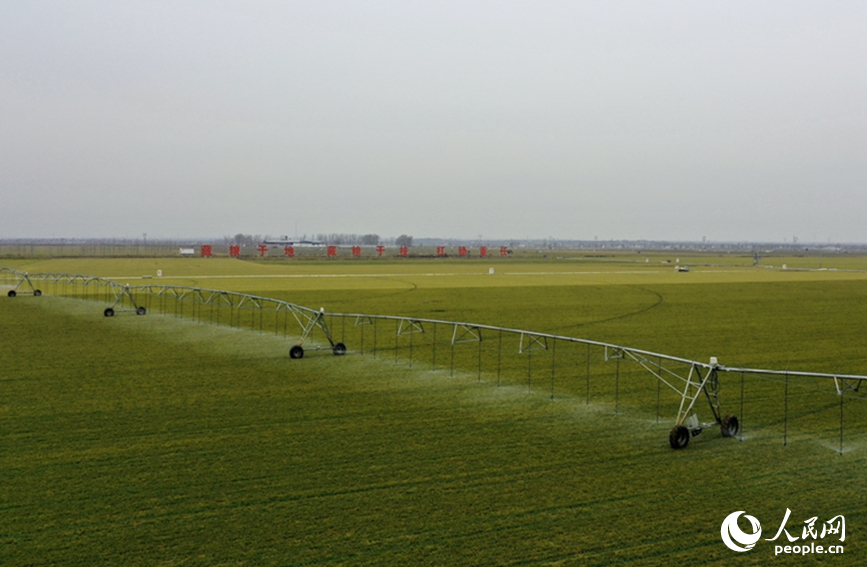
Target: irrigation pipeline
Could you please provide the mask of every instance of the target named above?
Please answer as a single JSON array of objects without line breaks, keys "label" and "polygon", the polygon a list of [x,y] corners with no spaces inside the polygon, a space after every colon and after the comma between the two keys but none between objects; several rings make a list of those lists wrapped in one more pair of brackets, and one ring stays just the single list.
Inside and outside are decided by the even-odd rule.
[{"label": "irrigation pipeline", "polygon": [[[143,294],[158,298],[170,297],[177,302],[189,302],[203,306],[224,306],[234,309],[272,310],[277,313],[291,314],[299,327],[302,343],[317,328],[333,343],[325,318],[351,320],[355,326],[371,323],[375,320],[395,322],[396,336],[424,331],[423,326],[444,326],[451,329],[450,345],[465,342],[482,342],[481,331],[518,336],[518,354],[528,354],[535,350],[549,350],[558,342],[575,343],[604,349],[604,360],[628,359],[641,365],[678,394],[685,395],[686,389],[670,377],[685,381],[687,389],[712,372],[725,372],[744,375],[782,376],[833,380],[838,395],[859,390],[861,382],[867,381],[867,375],[830,373],[733,367],[718,364],[715,359],[705,362],[589,339],[474,323],[399,316],[353,313],[334,313],[317,310],[278,299],[230,291],[184,286],[153,284],[131,286],[106,278],[82,274],[50,273],[28,273],[0,266],[0,284],[10,288],[8,295],[25,294],[41,295],[40,282],[55,286],[62,285],[67,290],[71,287],[73,296],[113,303],[112,308],[119,305],[123,311],[131,303],[132,311],[141,310],[135,298]],[[691,374],[685,378],[663,366],[662,361],[685,365]],[[284,320],[284,336],[288,334]],[[697,378],[691,377],[695,371]]]}]

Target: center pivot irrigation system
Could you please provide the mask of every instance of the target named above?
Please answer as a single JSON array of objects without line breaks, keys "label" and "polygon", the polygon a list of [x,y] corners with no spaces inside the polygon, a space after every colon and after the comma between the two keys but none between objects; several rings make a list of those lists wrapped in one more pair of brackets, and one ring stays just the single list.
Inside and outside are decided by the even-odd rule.
[{"label": "center pivot irrigation system", "polygon": [[[41,281],[62,291],[56,295],[70,295],[87,299],[100,300],[111,304],[103,310],[104,317],[114,317],[117,313],[132,312],[141,316],[148,314],[148,306],[140,299],[143,295],[149,303],[156,297],[155,307],[164,314],[168,303],[183,316],[183,304],[210,308],[211,322],[224,320],[221,311],[228,311],[230,325],[234,325],[237,312],[237,325],[241,326],[241,310],[250,310],[255,321],[255,314],[270,310],[278,314],[291,315],[301,328],[300,341],[289,349],[289,358],[298,359],[304,357],[304,345],[314,330],[319,328],[331,346],[308,346],[307,350],[330,350],[337,356],[346,354],[347,349],[343,343],[334,341],[328,328],[324,307],[318,311],[281,300],[227,291],[213,290],[183,286],[157,285],[129,286],[106,278],[81,274],[51,273],[39,273],[31,274],[0,266],[0,285],[6,285],[13,288],[8,292],[8,297],[16,297],[16,290],[26,283],[32,291],[32,295],[39,296],[43,293],[33,285],[32,281]],[[288,320],[284,318],[284,335]]]},{"label": "center pivot irrigation system", "polygon": [[[867,376],[860,375],[729,367],[719,364],[715,356],[704,362],[598,341],[495,326],[441,320],[369,314],[328,313],[276,299],[240,293],[183,286],[152,284],[132,286],[104,278],[79,274],[43,273],[29,274],[0,266],[0,284],[11,288],[7,295],[14,298],[18,293],[43,294],[33,282],[41,282],[56,294],[111,303],[102,313],[108,318],[125,311],[143,315],[154,309],[163,314],[192,317],[198,321],[247,328],[264,333],[266,316],[276,333],[288,337],[301,337],[289,350],[289,358],[302,359],[306,350],[331,350],[334,355],[344,355],[347,351],[344,342],[335,340],[328,323],[339,319],[344,337],[348,321],[359,336],[360,352],[364,354],[364,328],[372,327],[374,357],[377,350],[377,321],[393,330],[395,361],[402,337],[407,340],[410,367],[413,362],[414,335],[434,335],[427,342],[432,350],[432,367],[436,369],[437,351],[437,329],[447,328],[445,344],[451,348],[451,368],[454,373],[455,345],[467,343],[478,343],[478,373],[481,380],[483,334],[486,342],[495,341],[497,383],[499,384],[503,353],[515,354],[514,349],[503,345],[503,336],[517,338],[517,354],[527,356],[529,382],[533,354],[542,351],[550,352],[552,400],[558,343],[587,345],[586,363],[588,398],[589,403],[591,347],[603,352],[603,361],[615,361],[615,405],[619,401],[621,361],[635,363],[655,377],[658,387],[664,385],[676,394],[679,404],[674,424],[668,437],[673,449],[685,449],[691,439],[708,429],[719,427],[723,437],[736,437],[740,429],[738,418],[732,413],[724,413],[720,399],[720,374],[741,374],[741,413],[743,413],[743,380],[745,375],[784,378],[786,390],[786,432],[788,427],[789,378],[832,381],[840,402],[840,452],[843,453],[843,397],[858,392]],[[714,421],[699,421],[696,405],[703,396],[707,401]],[[330,346],[305,345],[317,328]],[[290,320],[300,332],[288,333]],[[659,388],[657,388],[657,418],[659,414]]]}]

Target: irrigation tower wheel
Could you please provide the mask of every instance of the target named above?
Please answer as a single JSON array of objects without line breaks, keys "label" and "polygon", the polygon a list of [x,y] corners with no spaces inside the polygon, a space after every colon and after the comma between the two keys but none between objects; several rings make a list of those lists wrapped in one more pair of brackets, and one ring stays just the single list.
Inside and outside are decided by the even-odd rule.
[{"label": "irrigation tower wheel", "polygon": [[42,291],[38,289],[35,289],[33,293],[34,296],[38,296],[37,297],[42,295]]},{"label": "irrigation tower wheel", "polygon": [[109,307],[104,310],[104,316],[107,317],[113,317],[115,313],[113,309],[114,308]]},{"label": "irrigation tower wheel", "polygon": [[340,356],[345,355],[346,351],[347,351],[346,347],[343,343],[339,342],[332,347],[333,354],[337,356]]},{"label": "irrigation tower wheel", "polygon": [[299,359],[303,357],[304,353],[303,349],[300,345],[296,345],[291,347],[289,353],[290,358],[295,359]]},{"label": "irrigation tower wheel", "polygon": [[682,449],[688,446],[690,437],[690,433],[687,427],[679,425],[671,429],[669,437],[670,444],[673,449]]},{"label": "irrigation tower wheel", "polygon": [[7,295],[8,295],[8,297],[12,298],[16,297],[17,294],[15,290],[10,290]]},{"label": "irrigation tower wheel", "polygon": [[139,315],[145,315],[146,313],[146,308],[144,307],[138,307],[136,310],[136,314]]},{"label": "irrigation tower wheel", "polygon": [[735,437],[739,430],[739,424],[738,420],[736,416],[732,414],[728,414],[722,419],[721,424],[721,432],[723,437]]}]

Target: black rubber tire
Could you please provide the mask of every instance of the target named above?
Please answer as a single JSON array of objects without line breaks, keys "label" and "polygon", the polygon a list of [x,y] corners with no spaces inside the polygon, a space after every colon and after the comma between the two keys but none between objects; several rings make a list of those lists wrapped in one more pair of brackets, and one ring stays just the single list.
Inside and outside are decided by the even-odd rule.
[{"label": "black rubber tire", "polygon": [[333,354],[337,356],[340,356],[345,355],[347,350],[345,345],[343,343],[339,342],[332,347]]},{"label": "black rubber tire", "polygon": [[723,437],[727,437],[731,438],[736,436],[739,430],[739,424],[738,420],[736,416],[732,414],[727,414],[721,421],[721,432]]},{"label": "black rubber tire", "polygon": [[290,348],[289,355],[291,359],[299,359],[303,358],[304,354],[303,348],[299,345],[296,345]]},{"label": "black rubber tire", "polygon": [[7,295],[8,295],[8,297],[12,298],[16,297],[17,294],[15,290],[10,290]]},{"label": "black rubber tire", "polygon": [[680,425],[681,426],[676,426],[671,430],[669,438],[670,444],[673,449],[682,449],[687,447],[690,437],[690,433],[687,427]]},{"label": "black rubber tire", "polygon": [[115,313],[113,309],[109,307],[104,310],[104,316],[107,317],[113,317]]},{"label": "black rubber tire", "polygon": [[42,295],[42,291],[38,289],[35,289],[33,295],[38,297]]},{"label": "black rubber tire", "polygon": [[144,307],[138,307],[136,310],[136,314],[139,315],[145,315],[146,313],[146,308]]}]

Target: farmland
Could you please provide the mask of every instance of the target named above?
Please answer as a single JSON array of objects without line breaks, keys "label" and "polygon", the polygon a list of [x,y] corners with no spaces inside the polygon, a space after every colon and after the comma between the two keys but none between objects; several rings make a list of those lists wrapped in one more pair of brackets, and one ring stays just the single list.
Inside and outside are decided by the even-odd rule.
[{"label": "farmland", "polygon": [[[677,400],[667,391],[657,411],[657,382],[647,373],[623,366],[622,390],[614,391],[612,362],[592,357],[591,386],[585,384],[586,351],[558,346],[556,370],[548,352],[529,358],[510,353],[497,377],[494,337],[449,351],[426,334],[417,336],[411,365],[407,341],[383,324],[376,352],[369,329],[363,346],[352,320],[330,319],[331,327],[350,347],[345,358],[314,351],[300,361],[285,355],[293,338],[270,332],[273,324],[212,325],[202,317],[160,316],[157,303],[149,304],[149,316],[102,317],[102,305],[52,296],[50,288],[44,297],[1,298],[2,370],[1,549],[3,565],[610,565],[746,565],[772,562],[773,543],[761,541],[751,553],[733,553],[720,542],[719,527],[725,515],[740,509],[759,518],[769,539],[790,507],[789,533],[796,535],[809,517],[846,516],[845,555],[777,558],[795,564],[864,564],[867,503],[860,488],[867,459],[867,403],[848,400],[843,455],[838,454],[839,413],[828,383],[815,390],[795,383],[787,401],[793,418],[784,434],[782,384],[768,380],[745,385],[744,440],[723,439],[712,429],[678,452],[667,446]],[[220,259],[94,259],[20,260],[5,263],[22,270],[89,273],[140,286],[162,269],[161,283],[246,292],[334,312],[398,315],[486,324],[593,339],[705,361],[712,355],[733,366],[867,374],[867,277],[860,258],[847,258],[837,271],[756,268],[699,257],[690,273],[676,273],[661,257],[645,263],[615,259],[516,258],[500,261],[267,262]],[[740,377],[730,375],[720,388],[726,409],[740,414]],[[797,267],[798,258],[773,262]]]}]

